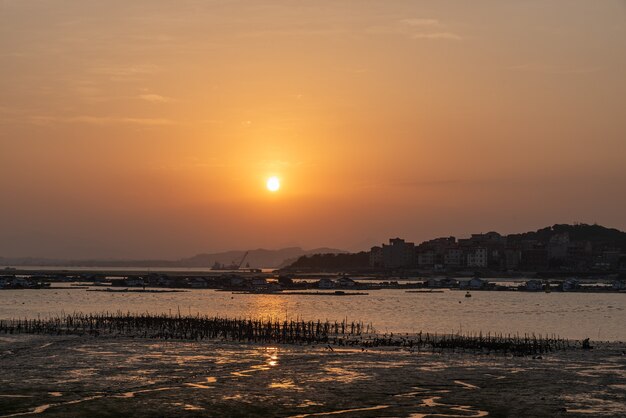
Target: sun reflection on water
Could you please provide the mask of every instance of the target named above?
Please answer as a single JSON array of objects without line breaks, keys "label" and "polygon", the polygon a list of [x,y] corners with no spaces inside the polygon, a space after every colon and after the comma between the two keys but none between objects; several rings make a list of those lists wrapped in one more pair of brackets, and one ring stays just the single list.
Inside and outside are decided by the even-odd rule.
[{"label": "sun reflection on water", "polygon": [[266,350],[267,362],[268,366],[273,367],[277,366],[278,364],[278,348],[274,347],[268,347],[264,350]]}]

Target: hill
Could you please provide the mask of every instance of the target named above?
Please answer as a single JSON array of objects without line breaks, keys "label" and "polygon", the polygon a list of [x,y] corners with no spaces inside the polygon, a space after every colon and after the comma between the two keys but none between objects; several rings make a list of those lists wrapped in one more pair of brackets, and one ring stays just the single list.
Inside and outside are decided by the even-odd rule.
[{"label": "hill", "polygon": [[555,225],[534,231],[516,234],[511,234],[506,237],[509,243],[531,240],[547,244],[554,235],[561,234],[568,234],[570,241],[590,241],[594,247],[615,247],[626,251],[626,233],[614,228],[608,228],[600,225],[578,224],[571,225],[565,224],[555,224]]},{"label": "hill", "polygon": [[[23,258],[6,258],[0,257],[0,265],[9,266],[29,266],[78,267],[145,267],[154,268],[163,267],[174,268],[178,267],[185,268],[195,267],[200,268],[204,267],[209,268],[216,263],[228,265],[240,262],[246,251],[242,250],[214,253],[205,253],[177,260],[97,260],[68,260],[22,257]],[[290,247],[276,250],[260,249],[250,250],[244,261],[243,266],[247,264],[252,268],[279,268],[289,264],[304,255],[324,253],[345,253],[345,251],[332,248],[318,248],[310,250],[305,250],[299,247]]]},{"label": "hill", "polygon": [[[324,253],[345,253],[345,251],[331,248],[318,248],[310,250],[304,250],[299,247],[290,247],[277,250],[260,249],[250,250],[243,264],[245,266],[248,262],[251,268],[278,268],[295,260],[302,256],[306,255]],[[229,264],[233,263],[238,264],[244,255],[246,251],[232,251],[210,254],[199,254],[190,258],[179,260],[178,263],[183,267],[209,267],[216,263],[225,264]]]},{"label": "hill", "polygon": [[352,254],[347,253],[335,254],[327,254],[321,253],[303,256],[284,269],[285,271],[292,270],[301,271],[308,270],[320,272],[325,271],[358,270],[367,269],[369,266],[369,252],[360,252]]}]

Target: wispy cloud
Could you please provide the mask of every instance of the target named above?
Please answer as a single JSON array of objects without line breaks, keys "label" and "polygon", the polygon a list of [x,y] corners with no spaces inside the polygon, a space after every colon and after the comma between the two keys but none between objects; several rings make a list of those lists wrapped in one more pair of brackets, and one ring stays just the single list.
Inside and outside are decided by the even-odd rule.
[{"label": "wispy cloud", "polygon": [[450,30],[447,25],[435,18],[407,18],[396,20],[393,25],[383,26],[377,26],[368,28],[368,33],[387,34],[401,34],[406,36],[411,39],[432,40],[460,41],[464,39],[462,36]]},{"label": "wispy cloud", "polygon": [[441,26],[441,25],[438,19],[424,18],[412,18],[408,19],[404,19],[400,21],[403,25],[404,24],[411,26]]},{"label": "wispy cloud", "polygon": [[431,33],[419,33],[412,35],[412,39],[436,40],[441,40],[460,41],[464,38],[455,33],[451,32],[433,32]]},{"label": "wispy cloud", "polygon": [[546,74],[585,74],[594,73],[600,71],[601,67],[572,67],[543,64],[523,64],[508,67],[505,69],[511,71],[541,73]]},{"label": "wispy cloud", "polygon": [[159,66],[148,64],[137,64],[139,65],[123,66],[103,66],[92,68],[90,72],[100,76],[106,76],[112,81],[139,81],[151,75],[158,73],[160,70]]},{"label": "wispy cloud", "polygon": [[158,94],[142,94],[138,96],[139,99],[153,103],[166,103],[172,101],[172,99]]},{"label": "wispy cloud", "polygon": [[176,124],[172,120],[161,118],[144,118],[122,117],[106,117],[82,115],[81,116],[67,117],[43,116],[31,116],[30,121],[35,124],[68,123],[77,123],[99,125],[103,125],[126,124],[148,126],[159,126]]}]

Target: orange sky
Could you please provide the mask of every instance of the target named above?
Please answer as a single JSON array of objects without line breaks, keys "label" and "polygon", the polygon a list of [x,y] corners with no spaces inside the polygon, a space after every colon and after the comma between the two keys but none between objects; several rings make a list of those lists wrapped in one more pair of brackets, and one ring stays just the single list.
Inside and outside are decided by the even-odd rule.
[{"label": "orange sky", "polygon": [[[619,1],[302,1],[178,1],[0,1],[0,256],[38,256],[88,258],[181,257],[205,251],[294,245],[363,249],[397,235],[417,241],[444,235],[462,236],[483,231],[517,232],[557,223],[586,222],[626,229],[626,4]],[[271,195],[264,183],[273,174],[281,178],[282,190]]]}]

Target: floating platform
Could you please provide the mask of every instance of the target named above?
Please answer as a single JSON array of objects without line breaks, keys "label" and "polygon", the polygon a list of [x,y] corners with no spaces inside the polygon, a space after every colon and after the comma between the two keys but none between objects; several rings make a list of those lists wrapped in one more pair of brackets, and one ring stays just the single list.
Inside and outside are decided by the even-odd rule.
[{"label": "floating platform", "polygon": [[98,292],[121,293],[172,293],[187,292],[187,290],[173,290],[175,289],[170,290],[148,289],[115,289],[107,288],[105,289],[87,289],[88,292]]},{"label": "floating platform", "polygon": [[444,293],[444,290],[407,290],[406,293]]}]

